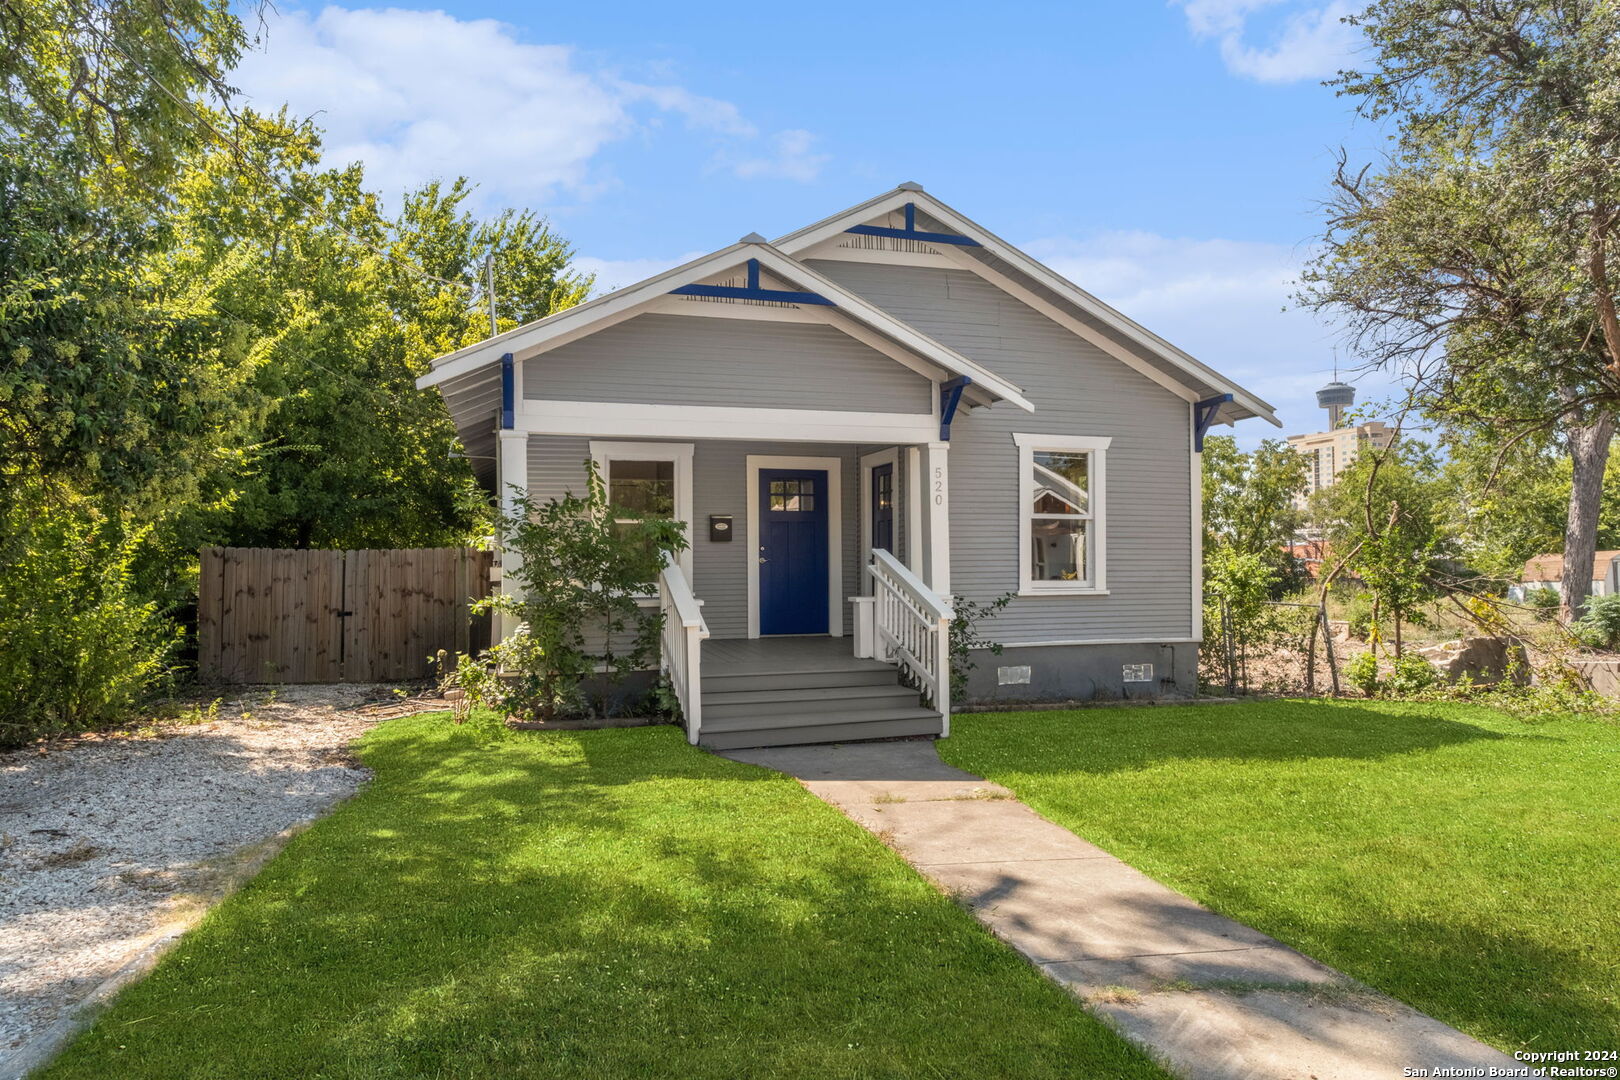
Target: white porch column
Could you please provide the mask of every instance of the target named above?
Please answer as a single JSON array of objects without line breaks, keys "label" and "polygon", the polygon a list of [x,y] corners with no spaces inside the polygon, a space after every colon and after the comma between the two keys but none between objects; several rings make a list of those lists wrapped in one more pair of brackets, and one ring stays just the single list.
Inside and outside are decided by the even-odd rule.
[{"label": "white porch column", "polygon": [[947,453],[950,444],[944,442],[929,442],[923,449],[923,503],[924,567],[923,580],[938,595],[948,600],[951,595],[949,517],[949,483]]},{"label": "white porch column", "polygon": [[905,451],[906,533],[906,567],[921,578],[924,574],[923,489],[920,449],[916,446],[906,446]]},{"label": "white porch column", "polygon": [[[511,517],[518,512],[517,499],[528,492],[528,437],[525,431],[500,430],[497,471],[499,489],[498,505],[503,516]],[[520,555],[503,547],[500,552],[501,568],[500,593],[511,595],[516,588],[515,572],[521,565]],[[497,640],[503,640],[515,631],[518,620],[502,613],[495,630]]]}]

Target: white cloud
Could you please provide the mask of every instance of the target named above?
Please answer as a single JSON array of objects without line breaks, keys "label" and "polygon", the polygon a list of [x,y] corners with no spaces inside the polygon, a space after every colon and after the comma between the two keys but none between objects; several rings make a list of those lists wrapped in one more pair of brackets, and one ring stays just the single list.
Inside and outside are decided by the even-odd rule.
[{"label": "white cloud", "polygon": [[813,152],[817,137],[801,128],[778,132],[771,140],[773,153],[765,157],[749,157],[735,162],[731,168],[735,175],[743,179],[766,178],[777,178],[808,182],[816,179],[822,167],[829,159],[828,155]]},{"label": "white cloud", "polygon": [[[364,161],[372,184],[387,196],[431,178],[468,175],[486,195],[517,201],[539,201],[560,190],[586,195],[609,180],[596,158],[607,145],[653,127],[661,116],[679,117],[690,134],[737,155],[760,137],[735,105],[673,84],[651,85],[624,80],[610,71],[591,68],[571,47],[520,42],[513,27],[491,19],[461,20],[444,12],[328,6],[318,12],[269,10],[264,47],[246,56],[233,77],[256,108],[273,109],[285,101],[297,115],[314,115],[325,132],[326,154],[331,162]],[[737,175],[806,179],[805,171],[787,167]],[[806,134],[786,131],[774,137],[779,158],[784,138]]]},{"label": "white cloud", "polygon": [[653,258],[613,260],[584,256],[576,258],[572,263],[575,269],[597,275],[591,296],[597,296],[637,283],[655,275],[698,258],[708,252],[690,252],[672,258],[664,259]]},{"label": "white cloud", "polygon": [[[1361,5],[1350,0],[1337,0],[1302,7],[1288,0],[1171,0],[1184,8],[1189,29],[1196,37],[1217,40],[1224,63],[1231,72],[1262,82],[1280,83],[1331,76],[1349,63],[1360,41],[1358,30],[1341,22],[1344,17],[1358,12]],[[1257,14],[1287,2],[1290,9],[1258,31],[1252,24]],[[1263,45],[1250,42],[1257,34],[1265,39]]]},{"label": "white cloud", "polygon": [[[1313,393],[1330,379],[1335,339],[1332,330],[1292,303],[1293,284],[1309,251],[1278,244],[1222,239],[1171,238],[1143,232],[1109,232],[1083,240],[1056,238],[1025,244],[1024,249],[1088,291],[1275,405],[1288,433],[1318,430],[1323,419]],[[1389,381],[1376,375],[1358,379],[1363,403],[1389,394]],[[1246,424],[1237,428],[1245,444],[1282,434],[1264,424]]]}]

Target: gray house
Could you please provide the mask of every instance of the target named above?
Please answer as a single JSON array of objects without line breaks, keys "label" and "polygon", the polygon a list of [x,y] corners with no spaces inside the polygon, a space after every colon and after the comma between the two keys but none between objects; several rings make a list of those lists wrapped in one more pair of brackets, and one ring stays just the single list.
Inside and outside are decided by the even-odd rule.
[{"label": "gray house", "polygon": [[665,569],[653,598],[665,614],[662,664],[681,700],[689,739],[726,747],[949,733],[948,629],[955,597],[981,602],[1016,595],[986,631],[1006,649],[979,657],[966,692],[970,701],[1110,698],[1192,694],[1201,632],[1200,448],[1208,427],[1256,416],[1277,423],[1270,406],[913,185],[908,184],[773,242],[755,234],[694,262],[438,359],[418,384],[441,391],[481,479],[509,507],[520,490],[539,500],[582,489],[587,458],[601,469],[614,504],[686,522],[692,547]]}]

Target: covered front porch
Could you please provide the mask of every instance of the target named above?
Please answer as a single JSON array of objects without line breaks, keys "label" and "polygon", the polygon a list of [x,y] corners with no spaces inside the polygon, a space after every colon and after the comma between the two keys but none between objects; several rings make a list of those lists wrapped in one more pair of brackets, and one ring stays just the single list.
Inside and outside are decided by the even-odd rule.
[{"label": "covered front porch", "polygon": [[540,497],[567,483],[568,459],[583,473],[582,449],[600,471],[612,505],[640,513],[670,514],[686,524],[691,546],[672,559],[660,578],[657,602],[665,618],[661,664],[680,700],[689,738],[707,745],[732,747],[945,733],[949,703],[946,655],[948,596],[923,576],[948,577],[947,523],[926,511],[921,473],[930,460],[937,469],[942,510],[949,477],[944,446],[779,443],[750,440],[582,440],[534,435],[529,441],[529,491]]}]

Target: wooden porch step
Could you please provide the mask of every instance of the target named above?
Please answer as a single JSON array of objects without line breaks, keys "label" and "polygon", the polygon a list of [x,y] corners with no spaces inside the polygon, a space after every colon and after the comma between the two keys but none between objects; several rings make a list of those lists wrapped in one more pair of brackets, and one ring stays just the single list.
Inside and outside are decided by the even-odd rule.
[{"label": "wooden porch step", "polygon": [[727,718],[738,717],[773,716],[799,711],[864,710],[894,707],[915,706],[918,702],[917,691],[895,683],[892,676],[887,684],[865,684],[850,686],[830,686],[787,689],[782,688],[729,691],[711,688],[706,684],[703,697],[703,715],[705,725]]},{"label": "wooden porch step", "polygon": [[711,694],[779,690],[797,690],[834,687],[896,685],[896,671],[894,667],[874,661],[855,661],[847,668],[836,670],[799,671],[791,670],[757,673],[733,674],[723,671],[705,671],[701,678],[705,701]]},{"label": "wooden porch step", "polygon": [[750,726],[728,727],[727,721],[705,722],[699,736],[699,745],[719,749],[828,743],[911,736],[936,736],[940,734],[941,718],[939,713],[916,706],[908,708],[843,712],[835,710],[786,716],[779,715],[746,723]]}]

